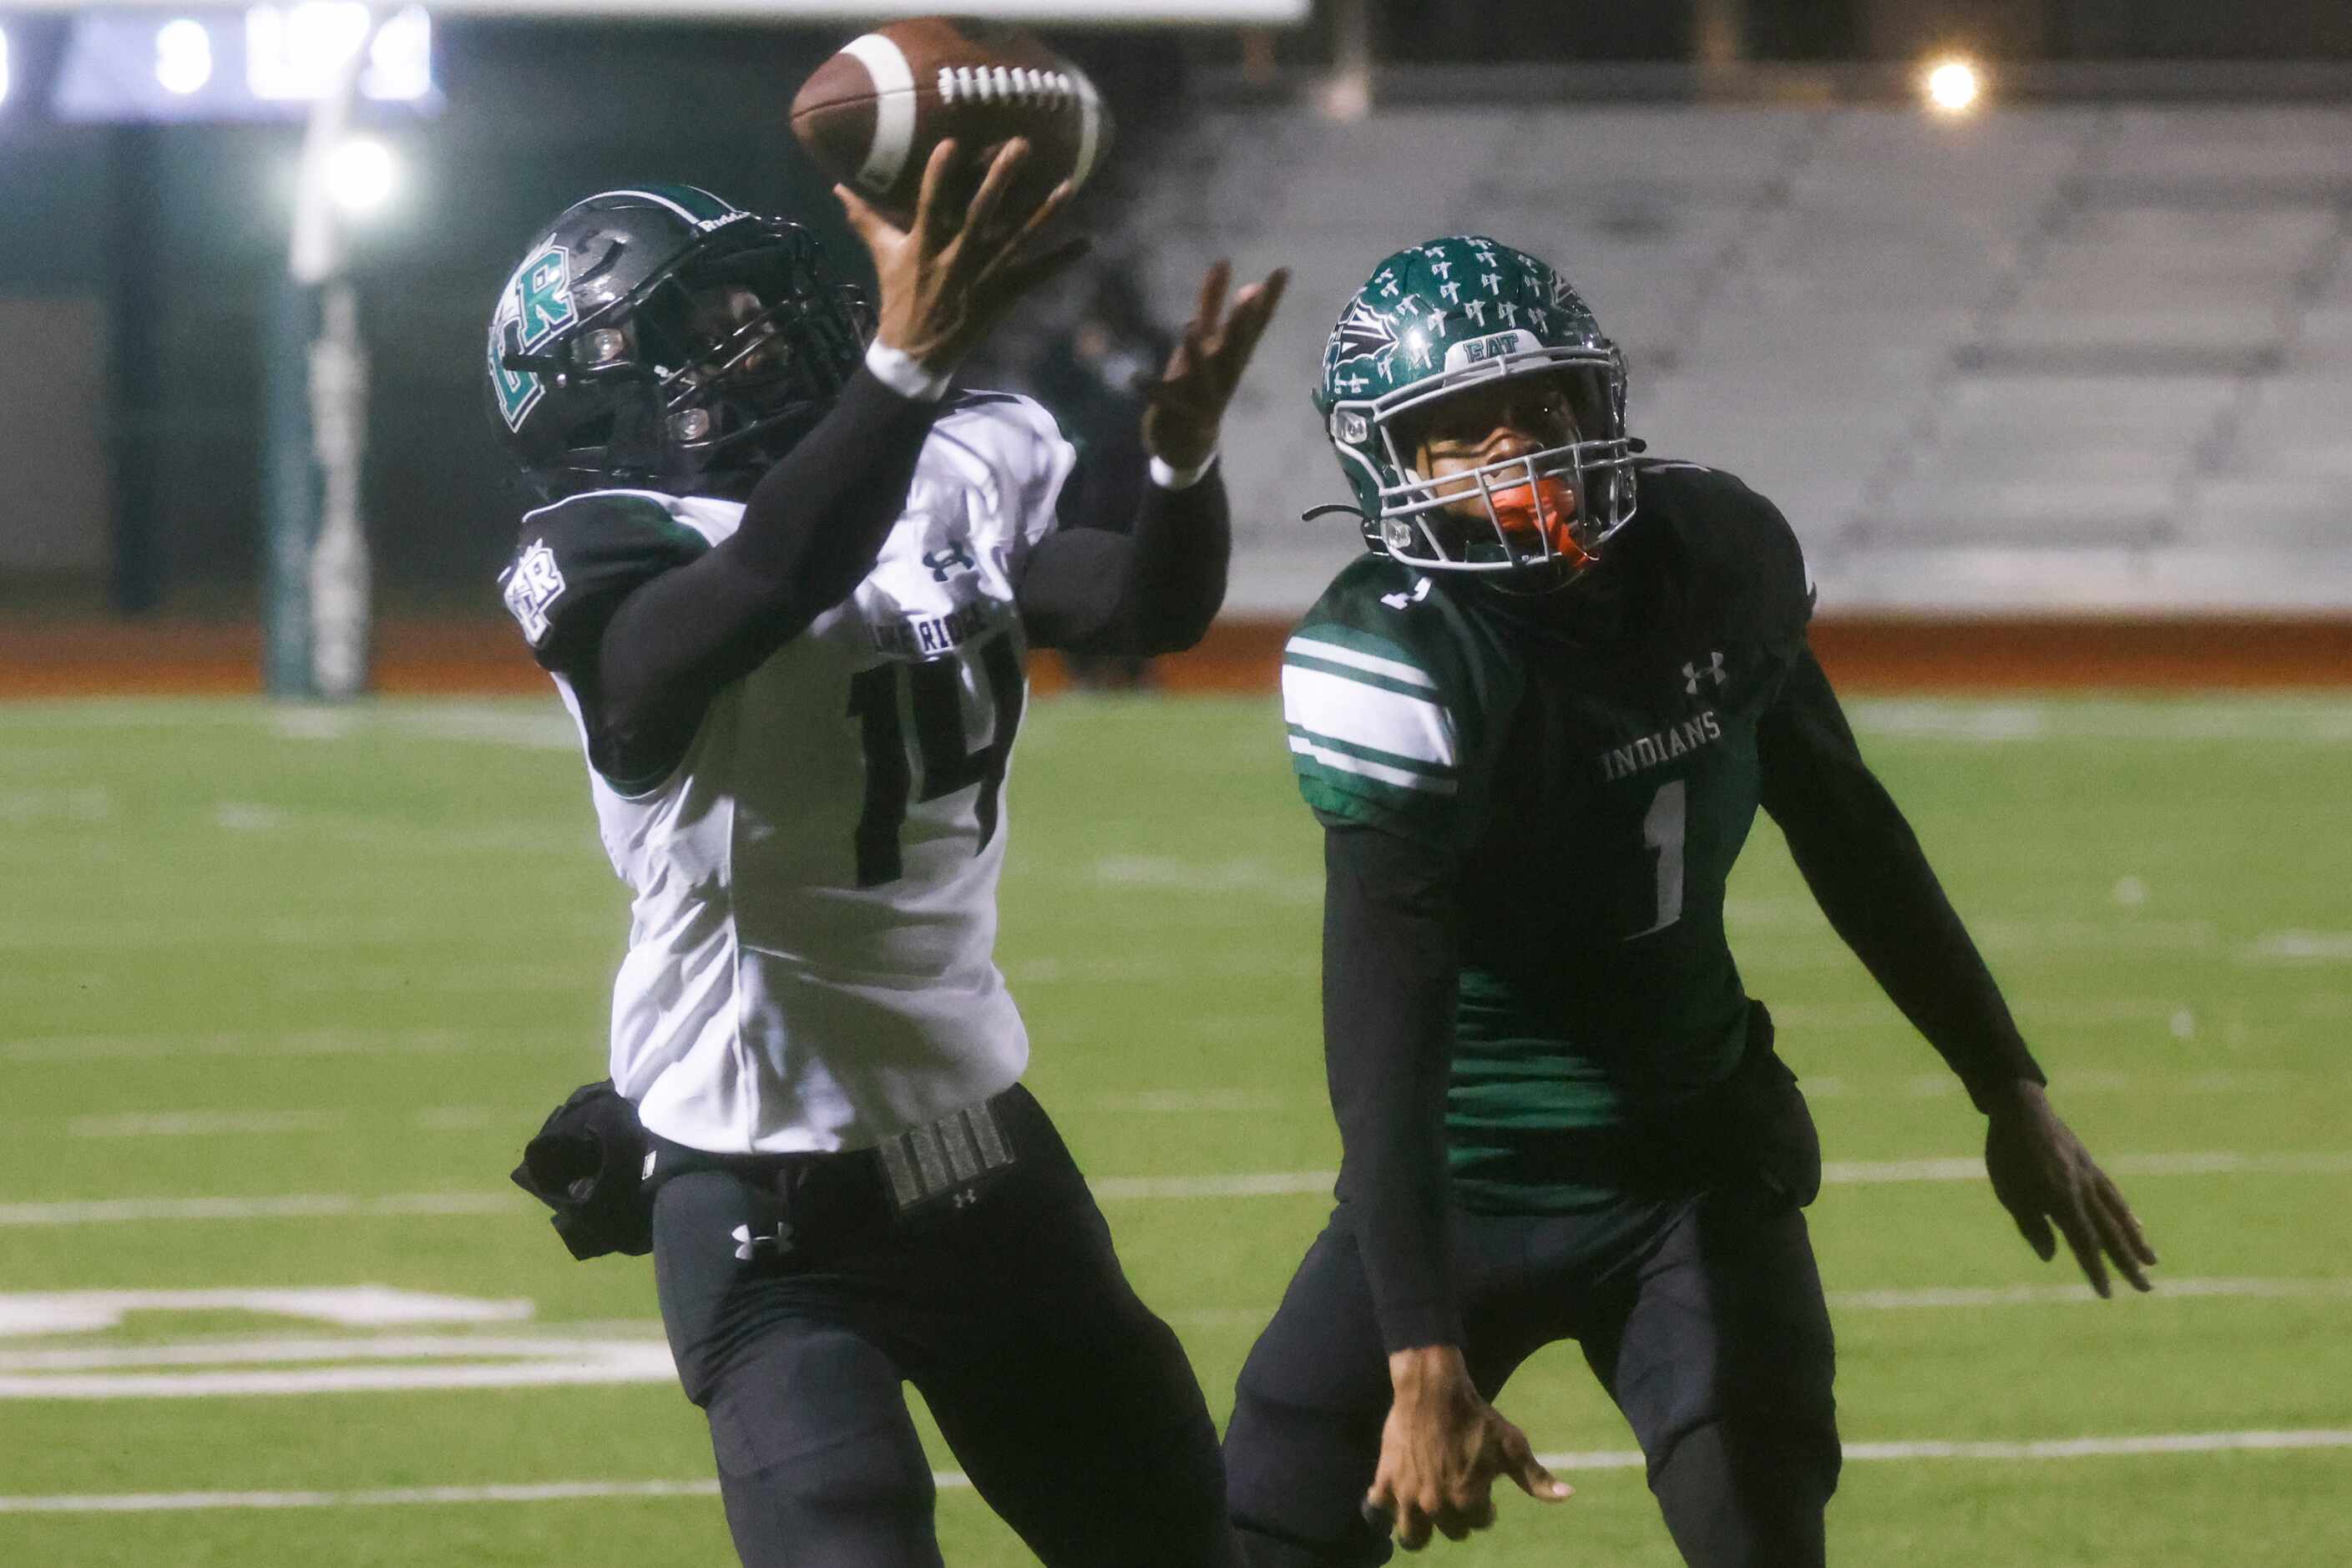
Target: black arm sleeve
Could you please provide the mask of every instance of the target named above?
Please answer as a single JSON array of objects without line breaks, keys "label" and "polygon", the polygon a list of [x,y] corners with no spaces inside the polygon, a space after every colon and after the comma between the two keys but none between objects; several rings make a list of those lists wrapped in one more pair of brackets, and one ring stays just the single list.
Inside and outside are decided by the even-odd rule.
[{"label": "black arm sleeve", "polygon": [[1014,588],[1024,625],[1033,645],[1082,652],[1154,655],[1187,649],[1200,641],[1223,602],[1231,552],[1230,509],[1220,472],[1214,470],[1181,491],[1146,484],[1130,532],[1123,534],[1100,527],[1062,527],[1048,534],[1026,556]]},{"label": "black arm sleeve", "polygon": [[1907,1018],[1945,1058],[1982,1110],[1991,1089],[2021,1079],[2047,1081],[2014,1023],[2001,993],[1937,879],[1909,824],[1864,760],[1823,670],[1806,649],[1759,729],[1762,804],[1780,826],[1801,873],[1832,926]]},{"label": "black arm sleeve", "polygon": [[804,630],[816,616],[845,597],[871,570],[905,503],[914,468],[940,404],[902,397],[860,367],[832,408],[751,490],[736,533],[685,565],[655,576],[624,599],[605,623],[581,700],[605,754],[598,763],[613,777],[658,778],[674,766],[690,742],[710,699]]},{"label": "black arm sleeve", "polygon": [[1461,1311],[1450,1280],[1445,1094],[1453,1048],[1458,970],[1455,927],[1455,867],[1446,853],[1373,828],[1327,822],[1323,1003],[1328,1089],[1344,1146],[1339,1190],[1351,1218],[1387,1351],[1463,1342]]}]

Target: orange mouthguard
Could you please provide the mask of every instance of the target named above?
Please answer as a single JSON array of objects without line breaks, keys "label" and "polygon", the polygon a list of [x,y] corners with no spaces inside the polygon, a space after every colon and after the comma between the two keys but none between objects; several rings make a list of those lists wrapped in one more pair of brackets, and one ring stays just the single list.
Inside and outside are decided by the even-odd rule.
[{"label": "orange mouthguard", "polygon": [[1532,482],[1495,489],[1490,496],[1496,518],[1506,535],[1540,535],[1553,553],[1580,566],[1592,559],[1575,539],[1570,526],[1576,510],[1576,494],[1570,486],[1556,476],[1543,476]]}]

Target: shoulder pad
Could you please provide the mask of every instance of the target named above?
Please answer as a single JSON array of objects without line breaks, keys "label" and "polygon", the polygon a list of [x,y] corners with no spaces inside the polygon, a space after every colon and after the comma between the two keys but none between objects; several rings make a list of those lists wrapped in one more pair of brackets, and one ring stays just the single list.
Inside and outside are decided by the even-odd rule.
[{"label": "shoulder pad", "polygon": [[704,536],[673,516],[666,498],[650,492],[601,491],[573,497],[525,516],[515,557],[499,577],[502,597],[544,668],[561,671],[585,643],[592,642],[623,596],[651,578],[697,558],[710,547]]},{"label": "shoulder pad", "polygon": [[1383,556],[1365,556],[1343,570],[1285,645],[1283,683],[1288,744],[1303,796],[1319,814],[1441,842],[1458,837],[1465,819],[1465,784],[1472,782],[1490,713],[1499,703],[1496,661],[1480,658],[1480,643],[1443,585]]},{"label": "shoulder pad", "polygon": [[1076,463],[1076,451],[1046,407],[1027,396],[997,391],[968,391],[953,394],[934,429],[979,456],[997,475],[1004,487],[1003,519],[1007,536],[1024,545],[1034,542],[1053,528],[1062,490]]},{"label": "shoulder pad", "polygon": [[1742,622],[1768,641],[1780,642],[1801,637],[1811,612],[1812,592],[1801,544],[1784,516],[1772,502],[1729,472],[1686,462],[1650,460],[1638,468],[1639,508],[1667,526],[1687,567],[1722,614]]}]

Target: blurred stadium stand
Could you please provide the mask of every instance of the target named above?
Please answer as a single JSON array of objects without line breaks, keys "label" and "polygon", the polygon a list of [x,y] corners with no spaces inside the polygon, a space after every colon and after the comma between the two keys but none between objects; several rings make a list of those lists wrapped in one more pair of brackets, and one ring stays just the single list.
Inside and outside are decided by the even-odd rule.
[{"label": "blurred stadium stand", "polygon": [[1231,441],[1252,569],[1236,582],[1236,606],[1272,614],[1298,608],[1353,544],[1349,530],[1292,521],[1339,487],[1304,392],[1336,308],[1386,250],[1431,234],[1475,227],[1550,257],[1578,280],[1632,359],[1634,427],[1659,450],[1730,468],[1780,502],[1804,540],[1828,606],[1847,611],[2352,609],[2352,110],[2296,107],[2014,107],[1957,122],[1895,107],[1395,109],[1350,124],[1289,109],[1236,105],[1201,115],[1136,220],[1170,237],[1154,256],[1154,289],[1172,310],[1208,255],[1231,249],[1246,270],[1289,260],[1300,275]]},{"label": "blurred stadium stand", "polygon": [[[1916,107],[1911,78],[1927,0],[1745,0],[1752,36],[1796,40],[1778,60],[1709,63],[1680,7],[1551,29],[1552,0],[1378,0],[1382,32],[1367,118],[1324,112],[1336,59],[1317,30],[1212,38],[1108,29],[1056,35],[1094,73],[1122,120],[1118,153],[1084,214],[1108,257],[1134,258],[1155,317],[1178,321],[1210,257],[1299,274],[1229,431],[1243,547],[1231,603],[1241,668],[1357,547],[1345,520],[1297,521],[1342,490],[1307,399],[1332,314],[1381,253],[1429,234],[1475,228],[1549,254],[1579,280],[1632,357],[1634,426],[1659,451],[1729,467],[1782,504],[1808,547],[1828,624],[1980,624],[2142,617],[2160,643],[2168,616],[2323,628],[2231,634],[2231,647],[2268,648],[2265,679],[2352,679],[2352,14],[2328,0],[2268,0],[2256,22],[2179,3],[2160,8],[2189,33],[2142,36],[2105,0],[2035,0],[2049,21],[1979,113],[1937,120]],[[0,691],[71,686],[248,685],[262,550],[263,326],[284,269],[290,126],[74,124],[38,110],[66,52],[69,11],[26,14],[0,2],[16,84],[0,121],[0,459],[16,478],[0,510]],[[385,686],[417,690],[463,678],[536,689],[490,588],[524,498],[480,411],[482,314],[524,231],[585,190],[632,179],[684,178],[808,219],[854,256],[830,200],[780,125],[789,88],[840,41],[842,27],[528,22],[454,15],[436,20],[440,112],[377,127],[411,174],[406,193],[354,247],[352,266],[371,368],[365,496]],[[183,627],[108,634],[109,571],[116,606],[156,607]],[[1510,39],[1541,36],[1551,52],[1493,65]],[[1023,328],[1043,342],[1056,305]]]}]

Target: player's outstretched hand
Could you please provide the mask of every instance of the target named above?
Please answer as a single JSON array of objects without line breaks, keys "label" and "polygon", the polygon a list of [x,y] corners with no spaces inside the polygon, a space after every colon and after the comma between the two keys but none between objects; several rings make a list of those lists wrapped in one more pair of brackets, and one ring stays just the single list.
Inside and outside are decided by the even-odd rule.
[{"label": "player's outstretched hand", "polygon": [[1985,1159],[1994,1192],[2032,1248],[2046,1262],[2056,1255],[2053,1224],[2099,1297],[2111,1297],[2107,1258],[2138,1291],[2153,1289],[2145,1270],[2159,1261],[2124,1196],[2051,1106],[2041,1085],[2020,1080],[1993,1111],[1988,1125]]},{"label": "player's outstretched hand", "polygon": [[1238,383],[1286,287],[1289,269],[1278,268],[1262,282],[1243,287],[1226,309],[1225,295],[1231,278],[1231,263],[1220,259],[1210,268],[1202,286],[1198,305],[1160,381],[1151,387],[1143,423],[1143,439],[1148,452],[1178,469],[1196,468],[1214,452],[1223,418]]},{"label": "player's outstretched hand", "polygon": [[1383,1429],[1379,1468],[1363,1506],[1368,1521],[1390,1526],[1405,1551],[1419,1551],[1433,1531],[1457,1542],[1494,1523],[1492,1483],[1507,1476],[1531,1497],[1549,1502],[1563,1501],[1573,1490],[1538,1462],[1523,1432],[1489,1405],[1474,1386],[1458,1350],[1449,1346],[1402,1351],[1390,1357],[1394,1398]]},{"label": "player's outstretched hand", "polygon": [[880,288],[877,341],[908,354],[929,373],[948,373],[984,338],[1015,300],[1085,253],[1089,242],[1083,236],[1044,247],[1040,237],[1070,200],[1072,187],[1065,181],[1026,218],[1014,224],[1000,209],[1030,151],[1026,140],[1015,138],[1000,148],[963,212],[952,211],[949,192],[958,185],[962,156],[952,138],[936,144],[928,161],[910,226],[901,230],[845,185],[835,187],[851,225],[871,255]]}]

